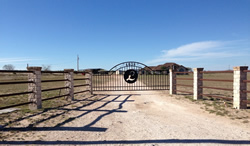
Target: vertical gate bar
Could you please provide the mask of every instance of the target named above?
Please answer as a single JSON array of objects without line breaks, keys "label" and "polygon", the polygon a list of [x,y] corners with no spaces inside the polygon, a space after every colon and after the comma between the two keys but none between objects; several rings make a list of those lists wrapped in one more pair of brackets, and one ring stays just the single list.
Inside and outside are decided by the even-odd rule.
[{"label": "vertical gate bar", "polygon": [[158,91],[159,89],[159,78],[160,78],[158,73],[157,72],[156,79],[156,85]]},{"label": "vertical gate bar", "polygon": [[[126,85],[124,80],[122,80],[122,90],[126,90],[125,91],[127,90],[127,86],[124,85]],[[125,67],[122,68],[122,69],[125,75]]]},{"label": "vertical gate bar", "polygon": [[161,71],[160,73],[159,77],[160,75],[158,82],[158,89],[160,90],[161,89],[161,85],[162,79],[161,81],[162,78]]},{"label": "vertical gate bar", "polygon": [[164,83],[163,73],[162,71],[161,78],[162,78],[161,83],[160,89],[162,90],[164,86],[162,86]]},{"label": "vertical gate bar", "polygon": [[116,82],[115,80],[116,85],[115,89],[118,90],[119,90],[118,85],[119,87],[119,81],[118,83],[119,78],[118,80],[120,74],[120,70],[119,69],[118,74],[116,74],[115,78]]},{"label": "vertical gate bar", "polygon": [[153,71],[153,90],[155,86],[155,73]]},{"label": "vertical gate bar", "polygon": [[104,87],[103,81],[104,83],[103,79],[104,81],[105,75],[104,73],[101,77],[101,84],[102,90],[106,90],[105,89],[106,84]]},{"label": "vertical gate bar", "polygon": [[160,72],[160,78],[158,88],[159,86],[159,91],[161,89],[162,79],[162,72]]},{"label": "vertical gate bar", "polygon": [[147,70],[145,75],[147,76],[145,76],[146,84],[146,91],[148,88],[149,83],[148,80],[148,73]]},{"label": "vertical gate bar", "polygon": [[166,81],[167,79],[167,75],[164,75],[164,80],[165,78],[164,85],[164,90],[166,90],[167,85]]},{"label": "vertical gate bar", "polygon": [[160,84],[159,89],[162,90],[162,82],[165,82],[161,79],[163,79],[162,76],[162,71],[160,75],[161,76],[160,79]]},{"label": "vertical gate bar", "polygon": [[[132,85],[128,84],[129,88],[129,90],[131,90],[131,86]],[[131,69],[130,64],[129,65],[129,69]]]},{"label": "vertical gate bar", "polygon": [[117,90],[119,90],[119,81],[120,73],[121,73],[119,69],[119,73],[116,78],[117,86]]},{"label": "vertical gate bar", "polygon": [[117,90],[118,82],[117,81],[117,77],[119,73],[120,75],[120,71],[118,71],[120,70],[116,71],[115,78],[114,84],[115,82],[115,88],[113,89]]},{"label": "vertical gate bar", "polygon": [[153,72],[153,90],[155,87],[155,72]]}]

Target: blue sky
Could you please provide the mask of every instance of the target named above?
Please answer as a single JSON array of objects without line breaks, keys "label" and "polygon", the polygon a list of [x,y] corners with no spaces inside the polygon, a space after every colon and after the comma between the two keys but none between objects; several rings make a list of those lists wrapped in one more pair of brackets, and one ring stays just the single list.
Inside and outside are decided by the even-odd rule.
[{"label": "blue sky", "polygon": [[60,70],[66,68],[72,68],[76,69],[76,63],[77,53],[80,57],[80,68],[102,68],[109,69],[120,62],[129,61],[136,61],[144,63],[150,66],[161,64],[167,62],[175,62],[192,68],[199,67],[203,67],[207,70],[223,70],[241,65],[250,65],[250,0],[0,0],[0,68],[6,64],[12,64],[18,69],[25,69],[27,64],[34,66],[51,65],[51,70]]}]

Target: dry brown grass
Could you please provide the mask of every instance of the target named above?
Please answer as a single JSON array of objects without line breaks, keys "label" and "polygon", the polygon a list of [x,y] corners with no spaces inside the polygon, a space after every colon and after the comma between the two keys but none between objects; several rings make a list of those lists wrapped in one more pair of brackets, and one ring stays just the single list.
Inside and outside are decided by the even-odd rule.
[{"label": "dry brown grass", "polygon": [[[247,108],[247,110],[240,110],[240,111],[233,109],[233,105],[232,101],[230,101],[222,99],[218,99],[204,96],[202,100],[195,101],[193,100],[193,96],[190,94],[185,93],[177,92],[177,94],[181,94],[186,98],[192,101],[203,105],[203,107],[200,107],[212,114],[215,114],[221,116],[226,116],[232,119],[232,120],[239,119],[237,120],[242,120],[243,123],[248,123],[248,120],[250,116],[250,112]],[[233,73],[207,73],[203,74],[203,79],[218,79],[229,80],[233,80]],[[207,81],[203,81],[203,86],[213,87],[224,88],[233,89],[233,82],[227,82]],[[224,97],[228,97],[233,98],[233,91],[226,91],[222,90],[208,89],[204,88],[203,91],[204,94],[210,94]],[[177,84],[180,84],[193,85],[193,84],[192,80],[177,80]],[[193,92],[193,88],[189,87],[177,86],[177,90],[181,90],[186,91]],[[190,75],[178,75],[177,78],[193,78],[193,74],[188,74]],[[247,97],[249,101],[250,99],[250,94],[247,94]],[[248,80],[250,80],[250,73],[248,73]],[[248,87],[247,90],[250,91],[250,87],[248,83]],[[250,108],[250,104],[248,104],[248,108]]]}]

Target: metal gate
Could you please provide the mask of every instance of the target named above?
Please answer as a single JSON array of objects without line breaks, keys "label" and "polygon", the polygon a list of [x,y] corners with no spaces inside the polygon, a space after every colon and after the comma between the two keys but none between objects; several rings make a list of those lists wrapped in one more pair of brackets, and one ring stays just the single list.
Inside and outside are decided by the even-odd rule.
[{"label": "metal gate", "polygon": [[169,88],[168,71],[167,69],[161,70],[152,69],[144,64],[137,62],[124,62],[115,66],[108,71],[100,71],[93,73],[92,80],[92,91],[130,91],[149,90],[168,90]]}]

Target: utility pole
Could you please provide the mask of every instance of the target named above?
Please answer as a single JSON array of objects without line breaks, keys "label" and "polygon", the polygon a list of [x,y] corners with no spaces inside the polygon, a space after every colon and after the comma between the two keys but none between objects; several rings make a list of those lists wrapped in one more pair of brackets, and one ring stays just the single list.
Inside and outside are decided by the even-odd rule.
[{"label": "utility pole", "polygon": [[79,71],[79,55],[77,55],[77,71]]}]

